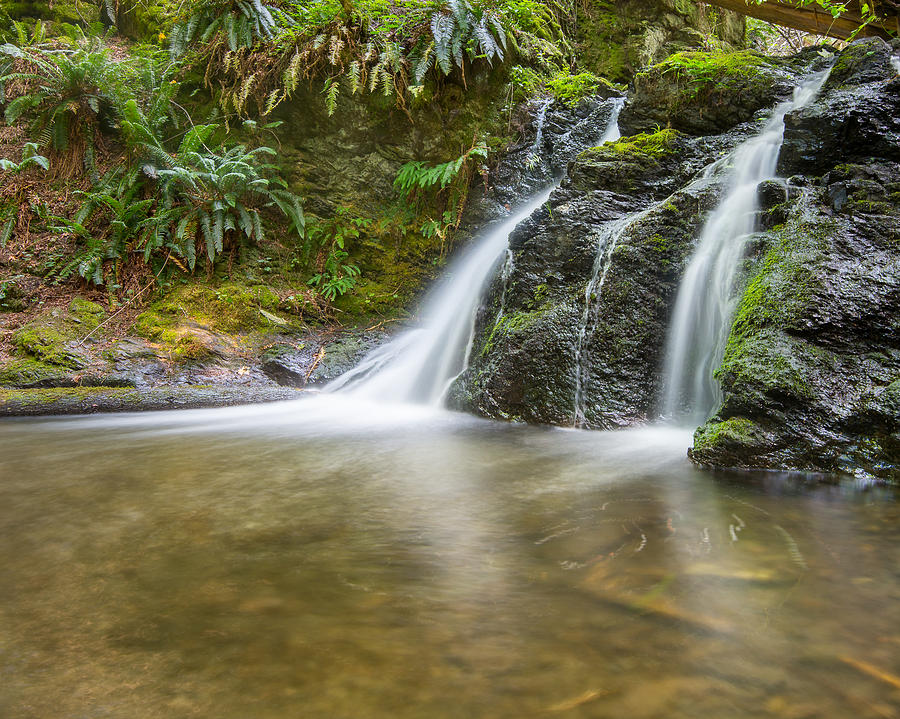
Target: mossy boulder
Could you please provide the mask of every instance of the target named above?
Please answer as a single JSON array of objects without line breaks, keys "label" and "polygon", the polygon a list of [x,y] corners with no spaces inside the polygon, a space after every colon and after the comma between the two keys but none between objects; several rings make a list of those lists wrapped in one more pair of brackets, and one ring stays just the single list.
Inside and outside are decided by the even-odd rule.
[{"label": "mossy boulder", "polygon": [[99,324],[104,312],[99,305],[76,298],[72,303],[69,312],[56,308],[45,312],[28,322],[12,334],[12,341],[20,355],[37,360],[42,363],[72,370],[82,369],[88,363],[85,354],[80,345]]},{"label": "mossy boulder", "polygon": [[21,283],[14,278],[6,280],[0,281],[0,313],[9,312],[20,312],[26,309],[27,305],[26,298],[27,294]]},{"label": "mossy boulder", "polygon": [[[785,118],[784,141],[777,171],[784,176],[803,174],[820,176],[838,164],[858,163],[866,158],[882,158],[900,162],[900,77],[885,58],[890,56],[891,47],[880,39],[873,38],[850,46],[839,55],[829,80],[818,99]],[[839,72],[843,66],[847,72]]]},{"label": "mossy boulder", "polygon": [[752,119],[759,111],[773,106],[779,98],[788,96],[797,79],[797,74],[786,63],[773,60],[751,51],[727,52],[708,52],[695,51],[677,53],[637,74],[634,79],[634,90],[620,116],[620,125],[625,133],[649,132],[656,128],[672,128],[698,135],[719,133]]},{"label": "mossy boulder", "polygon": [[[895,392],[900,371],[900,251],[896,227],[900,226],[900,212],[896,203],[889,214],[875,196],[873,203],[878,211],[866,212],[863,204],[834,213],[828,193],[807,186],[785,224],[764,233],[758,262],[737,309],[721,368],[715,373],[723,388],[723,404],[696,436],[691,456],[697,463],[720,466],[842,472],[886,478],[900,477],[900,409]],[[900,165],[875,165],[871,172],[900,177]]]},{"label": "mossy boulder", "polygon": [[158,344],[163,352],[176,362],[197,362],[234,351],[229,346],[252,341],[245,338],[275,332],[292,332],[302,327],[302,320],[286,311],[290,308],[276,291],[266,285],[243,286],[232,282],[214,286],[202,284],[184,285],[152,304],[135,319],[134,333]]},{"label": "mossy boulder", "polygon": [[46,383],[58,384],[65,381],[67,377],[67,370],[57,365],[52,365],[30,358],[19,358],[0,364],[0,386],[13,387],[24,387],[38,385]]}]

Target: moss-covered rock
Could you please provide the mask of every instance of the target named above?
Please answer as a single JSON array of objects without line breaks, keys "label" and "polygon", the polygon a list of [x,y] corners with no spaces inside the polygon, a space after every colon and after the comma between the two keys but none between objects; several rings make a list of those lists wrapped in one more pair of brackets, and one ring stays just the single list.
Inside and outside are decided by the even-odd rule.
[{"label": "moss-covered rock", "polygon": [[620,123],[624,131],[629,133],[646,132],[658,127],[673,128],[695,134],[715,134],[751,119],[759,111],[773,106],[778,98],[789,95],[798,76],[786,63],[777,62],[752,51],[726,52],[695,52],[676,53],[635,76],[634,91],[622,112]]},{"label": "moss-covered rock", "polygon": [[20,312],[26,309],[27,305],[26,296],[26,292],[18,281],[14,278],[0,281],[0,313],[7,312]]},{"label": "moss-covered rock", "polygon": [[[835,213],[828,205],[829,195],[807,187],[801,202],[796,203],[786,224],[765,233],[762,254],[737,309],[722,365],[716,374],[722,385],[725,400],[713,418],[698,431],[690,457],[701,464],[754,468],[758,467],[856,473],[885,478],[900,477],[900,405],[896,401],[897,379],[900,375],[900,263],[896,229],[900,224],[900,212],[895,205],[891,214]],[[900,165],[874,165],[889,174],[900,172]]]},{"label": "moss-covered rock", "polygon": [[34,359],[26,358],[24,359],[13,359],[5,363],[0,364],[0,386],[17,387],[23,387],[49,381],[61,382],[66,378],[66,372],[64,368],[44,363]]},{"label": "moss-covered rock", "polygon": [[84,387],[11,390],[0,389],[0,416],[29,416],[85,414],[103,412],[130,412],[228,406],[242,404],[299,399],[302,395],[296,390],[278,387],[232,387],[187,385],[178,387],[166,386],[141,391],[129,388],[111,387]]},{"label": "moss-covered rock", "polygon": [[[67,312],[57,309],[46,311],[27,323],[12,334],[13,344],[21,355],[37,360],[44,364],[70,369],[79,369],[85,366],[87,362],[84,351],[80,347],[80,343],[91,331],[96,330],[104,311],[93,303],[86,302],[82,306],[77,298],[71,305],[76,311]],[[99,314],[93,312],[94,307],[99,310]],[[90,305],[90,311],[84,308]]]}]

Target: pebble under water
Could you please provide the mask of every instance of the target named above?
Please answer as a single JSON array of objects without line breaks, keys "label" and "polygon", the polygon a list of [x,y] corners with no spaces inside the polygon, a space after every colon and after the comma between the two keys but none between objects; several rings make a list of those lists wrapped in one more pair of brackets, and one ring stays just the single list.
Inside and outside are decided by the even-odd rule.
[{"label": "pebble under water", "polygon": [[315,718],[630,717],[891,717],[900,715],[900,506],[897,489],[851,482],[822,483],[799,475],[706,472],[686,460],[687,432],[657,428],[605,433],[506,425],[427,408],[373,406],[337,395],[290,403],[230,409],[0,422],[0,716],[21,718]]}]

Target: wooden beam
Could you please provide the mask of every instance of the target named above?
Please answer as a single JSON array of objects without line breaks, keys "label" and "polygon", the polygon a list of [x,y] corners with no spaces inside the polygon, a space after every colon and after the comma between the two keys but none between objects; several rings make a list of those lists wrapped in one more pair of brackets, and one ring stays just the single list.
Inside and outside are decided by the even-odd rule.
[{"label": "wooden beam", "polygon": [[[845,40],[849,38],[863,22],[856,3],[856,13],[853,8],[854,3],[849,3],[850,9],[836,20],[826,11],[813,5],[798,7],[781,0],[768,0],[760,5],[753,3],[749,4],[743,0],[703,0],[707,4],[717,6],[768,22],[819,35],[823,35]],[[894,16],[875,23],[870,23],[858,33],[858,37],[876,36],[888,39],[895,35],[898,18],[895,11]]]}]

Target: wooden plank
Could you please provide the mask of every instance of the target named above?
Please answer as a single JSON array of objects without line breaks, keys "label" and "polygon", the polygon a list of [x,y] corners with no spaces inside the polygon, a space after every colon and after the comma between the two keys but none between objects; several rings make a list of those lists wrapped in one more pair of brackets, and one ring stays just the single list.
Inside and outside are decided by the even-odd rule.
[{"label": "wooden plank", "polygon": [[[859,11],[853,12],[852,7],[847,13],[836,19],[820,8],[814,6],[796,7],[780,0],[770,0],[760,5],[754,3],[748,4],[743,0],[703,0],[707,4],[733,11],[775,24],[815,34],[828,36],[840,39],[848,39],[862,22]],[[892,36],[889,30],[898,24],[898,18],[896,13],[882,22],[871,23],[859,32],[858,37],[873,36],[888,38]]]}]

